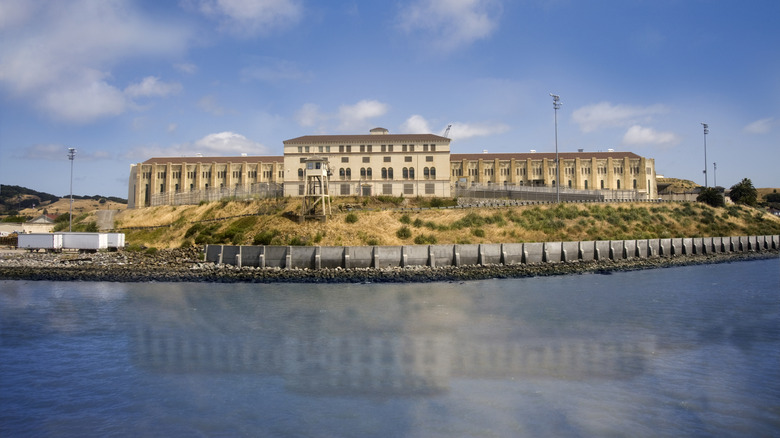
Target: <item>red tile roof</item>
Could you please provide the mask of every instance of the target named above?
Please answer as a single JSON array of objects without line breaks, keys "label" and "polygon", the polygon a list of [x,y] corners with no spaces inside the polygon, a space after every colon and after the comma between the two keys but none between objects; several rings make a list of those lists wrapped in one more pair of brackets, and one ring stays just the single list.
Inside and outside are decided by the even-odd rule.
[{"label": "red tile roof", "polygon": [[326,143],[355,144],[397,144],[405,142],[411,143],[430,142],[440,143],[445,142],[449,143],[451,139],[433,134],[370,134],[366,135],[311,135],[303,136],[283,141],[284,145],[295,144],[309,145]]},{"label": "red tile roof", "polygon": [[151,158],[143,162],[142,164],[165,164],[169,163],[176,164],[180,164],[184,163],[193,164],[201,163],[208,164],[216,162],[221,164],[230,163],[236,163],[236,164],[245,162],[250,163],[255,163],[259,162],[268,163],[277,162],[281,163],[284,161],[283,156],[243,156],[221,157],[212,157],[197,156],[193,157],[159,157]]},{"label": "red tile roof", "polygon": [[[483,153],[461,154],[450,154],[450,162],[466,160],[472,161],[481,160],[492,160],[496,159],[503,160],[509,160],[513,159],[518,160],[534,159],[538,160],[547,159],[555,159],[555,152],[532,153]],[[595,158],[600,159],[613,158],[622,159],[626,157],[634,159],[642,158],[638,155],[631,152],[560,152],[558,155],[561,160],[578,158],[583,159]]]}]

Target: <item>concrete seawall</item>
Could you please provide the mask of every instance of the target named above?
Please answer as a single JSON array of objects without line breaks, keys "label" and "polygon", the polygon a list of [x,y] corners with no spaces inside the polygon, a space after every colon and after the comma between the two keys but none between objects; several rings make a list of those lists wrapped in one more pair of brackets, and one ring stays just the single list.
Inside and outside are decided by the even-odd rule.
[{"label": "concrete seawall", "polygon": [[624,260],[638,258],[671,257],[686,255],[706,255],[710,254],[756,252],[780,249],[780,235],[775,235],[754,236],[678,238],[629,240],[491,244],[414,245],[402,246],[341,246],[337,247],[315,246],[255,246],[209,245],[205,247],[206,261],[226,265],[289,269],[384,268],[422,266],[434,267],[455,266],[532,264],[603,260]]}]

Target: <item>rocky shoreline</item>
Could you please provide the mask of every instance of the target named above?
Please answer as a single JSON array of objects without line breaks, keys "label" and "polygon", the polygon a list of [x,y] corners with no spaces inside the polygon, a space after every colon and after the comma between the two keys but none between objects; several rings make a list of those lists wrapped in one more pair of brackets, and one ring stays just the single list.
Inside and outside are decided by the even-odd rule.
[{"label": "rocky shoreline", "polygon": [[194,247],[185,249],[162,250],[154,254],[126,251],[89,254],[69,253],[33,253],[21,251],[0,252],[0,280],[70,281],[147,282],[210,282],[231,283],[235,282],[258,283],[379,283],[464,281],[497,278],[512,278],[593,273],[604,274],[621,271],[775,258],[780,254],[778,250],[741,253],[729,253],[672,257],[638,258],[617,261],[605,260],[589,262],[541,263],[537,264],[503,265],[387,268],[383,269],[320,269],[322,270],[239,267],[228,265],[218,265],[203,261],[202,250]]}]

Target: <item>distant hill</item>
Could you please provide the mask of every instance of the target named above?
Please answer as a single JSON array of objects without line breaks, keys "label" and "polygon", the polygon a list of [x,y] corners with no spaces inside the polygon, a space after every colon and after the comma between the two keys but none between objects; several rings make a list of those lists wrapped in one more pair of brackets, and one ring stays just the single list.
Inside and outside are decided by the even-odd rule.
[{"label": "distant hill", "polygon": [[[10,211],[19,211],[36,207],[44,206],[55,203],[61,199],[61,197],[44,192],[40,192],[24,187],[12,185],[0,185],[0,214]],[[98,201],[102,199],[117,203],[126,204],[127,200],[122,198],[114,197],[108,197],[99,195],[85,196],[73,195],[73,199]]]}]

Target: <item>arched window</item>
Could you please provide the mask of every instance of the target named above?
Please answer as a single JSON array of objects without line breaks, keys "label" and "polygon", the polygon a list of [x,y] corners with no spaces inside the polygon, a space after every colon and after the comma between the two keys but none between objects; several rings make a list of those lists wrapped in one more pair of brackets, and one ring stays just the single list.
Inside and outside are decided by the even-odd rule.
[{"label": "arched window", "polygon": [[429,179],[430,177],[430,171],[428,167],[425,167],[423,171],[423,175],[425,179]]},{"label": "arched window", "polygon": [[381,171],[381,178],[383,179],[387,179],[388,177],[388,175],[387,168],[382,168]]},{"label": "arched window", "polygon": [[392,168],[388,168],[388,179],[393,179],[393,168],[391,167]]},{"label": "arched window", "polygon": [[436,177],[436,171],[435,167],[431,167],[430,170],[430,177],[431,179],[435,179]]},{"label": "arched window", "polygon": [[304,177],[304,170],[301,168],[299,168],[298,171],[298,178],[301,179]]},{"label": "arched window", "polygon": [[361,168],[360,171],[360,176],[361,178],[365,178],[366,176],[366,170],[365,168]]},{"label": "arched window", "polygon": [[346,174],[344,168],[340,168],[339,171],[339,177],[342,179],[344,179]]},{"label": "arched window", "polygon": [[621,187],[620,180],[617,180],[616,183],[616,188],[619,190]]},{"label": "arched window", "polygon": [[635,178],[633,181],[633,189],[635,189],[636,191],[637,187],[637,181]]},{"label": "arched window", "polygon": [[572,180],[568,180],[568,188],[572,188]]},{"label": "arched window", "polygon": [[351,168],[347,168],[346,171],[346,177],[347,179],[351,179]]},{"label": "arched window", "polygon": [[366,169],[366,175],[368,179],[372,178],[372,170],[370,167]]},{"label": "arched window", "polygon": [[412,179],[416,178],[415,177],[415,172],[413,167],[410,167],[409,170],[409,177]]},{"label": "arched window", "polygon": [[404,167],[402,170],[402,178],[404,179],[408,179],[409,177],[409,172],[408,168]]},{"label": "arched window", "polygon": [[556,186],[556,181],[554,180],[552,180],[552,185],[553,187]]}]

